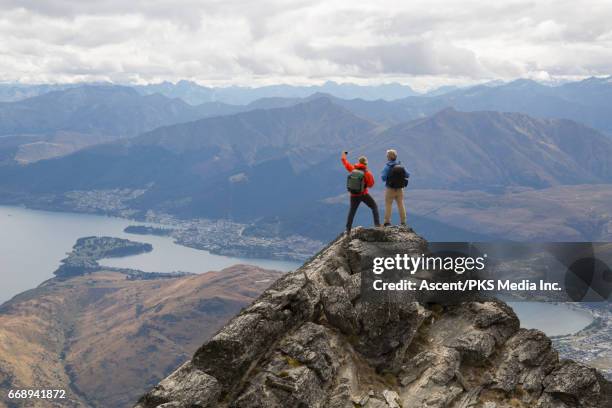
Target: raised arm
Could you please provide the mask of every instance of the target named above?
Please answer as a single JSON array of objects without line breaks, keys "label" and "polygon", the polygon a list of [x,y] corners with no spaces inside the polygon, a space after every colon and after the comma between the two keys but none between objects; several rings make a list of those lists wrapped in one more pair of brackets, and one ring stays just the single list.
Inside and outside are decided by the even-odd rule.
[{"label": "raised arm", "polygon": [[347,170],[348,172],[352,172],[354,170],[354,166],[348,161],[345,153],[343,152],[341,156],[341,159],[344,166]]}]

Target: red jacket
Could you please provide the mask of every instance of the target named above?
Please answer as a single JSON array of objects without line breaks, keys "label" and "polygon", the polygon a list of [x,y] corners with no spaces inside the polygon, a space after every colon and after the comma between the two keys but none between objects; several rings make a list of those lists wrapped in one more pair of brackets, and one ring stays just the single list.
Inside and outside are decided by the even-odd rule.
[{"label": "red jacket", "polygon": [[366,165],[359,163],[354,164],[354,165],[349,162],[346,158],[342,157],[342,162],[348,172],[351,172],[355,169],[363,170],[365,173],[365,178],[364,176],[366,187],[362,193],[355,194],[351,194],[351,196],[358,196],[368,194],[368,188],[373,187],[375,182],[372,173],[368,170]]}]

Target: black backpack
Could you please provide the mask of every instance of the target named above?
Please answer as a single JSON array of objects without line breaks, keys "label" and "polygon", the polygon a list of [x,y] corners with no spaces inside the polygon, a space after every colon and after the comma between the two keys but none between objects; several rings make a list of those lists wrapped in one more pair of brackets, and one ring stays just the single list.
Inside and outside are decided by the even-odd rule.
[{"label": "black backpack", "polygon": [[386,186],[392,188],[403,188],[408,185],[408,181],[409,175],[405,169],[402,165],[396,164],[391,168],[387,177]]}]

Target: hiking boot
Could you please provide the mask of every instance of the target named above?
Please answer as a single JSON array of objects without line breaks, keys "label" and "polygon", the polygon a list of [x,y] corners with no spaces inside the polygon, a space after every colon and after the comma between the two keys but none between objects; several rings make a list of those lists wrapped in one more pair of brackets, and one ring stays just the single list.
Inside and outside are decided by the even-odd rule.
[{"label": "hiking boot", "polygon": [[404,227],[408,225],[404,222],[400,224],[402,225],[400,226],[404,226]]},{"label": "hiking boot", "polygon": [[391,226],[391,223],[384,223],[385,228],[386,227]]}]

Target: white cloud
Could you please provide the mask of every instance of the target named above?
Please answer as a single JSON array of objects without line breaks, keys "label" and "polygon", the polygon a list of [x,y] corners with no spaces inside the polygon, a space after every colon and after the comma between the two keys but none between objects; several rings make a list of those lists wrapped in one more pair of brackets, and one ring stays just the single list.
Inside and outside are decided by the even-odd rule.
[{"label": "white cloud", "polygon": [[277,82],[302,83],[327,79],[367,82],[404,81],[420,87],[445,83],[475,81],[496,78],[510,79],[517,77],[552,78],[609,74],[612,69],[612,11],[607,0],[578,1],[562,0],[510,0],[499,2],[468,0],[357,1],[333,0],[321,1],[156,0],[105,0],[93,2],[69,0],[0,0],[0,81],[59,82],[96,80],[152,82],[185,78],[211,84],[257,84]]}]

